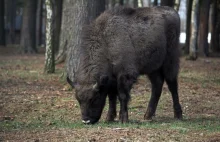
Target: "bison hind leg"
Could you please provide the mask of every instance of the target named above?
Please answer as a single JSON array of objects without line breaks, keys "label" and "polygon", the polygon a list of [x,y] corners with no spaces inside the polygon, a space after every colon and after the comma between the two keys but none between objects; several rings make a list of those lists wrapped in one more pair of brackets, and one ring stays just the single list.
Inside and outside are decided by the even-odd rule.
[{"label": "bison hind leg", "polygon": [[159,71],[156,71],[148,75],[150,81],[152,86],[151,91],[151,97],[148,105],[147,110],[144,116],[144,119],[147,120],[151,120],[152,118],[155,114],[158,103],[161,95],[163,83],[164,83],[164,77],[161,71],[162,70],[157,70]]},{"label": "bison hind leg", "polygon": [[165,79],[167,84],[172,96],[173,104],[174,114],[174,118],[181,119],[182,119],[182,110],[181,106],[179,102],[178,87],[178,85],[177,78],[175,78],[171,80],[167,79]]}]

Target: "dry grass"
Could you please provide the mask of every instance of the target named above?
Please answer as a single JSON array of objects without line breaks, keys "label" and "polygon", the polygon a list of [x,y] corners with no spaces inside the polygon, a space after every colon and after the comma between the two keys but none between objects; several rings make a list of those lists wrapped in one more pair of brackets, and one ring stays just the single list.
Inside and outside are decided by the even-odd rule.
[{"label": "dry grass", "polygon": [[134,87],[132,91],[132,99],[129,105],[129,115],[131,120],[129,124],[122,124],[118,123],[108,124],[104,122],[107,109],[106,107],[99,124],[91,126],[81,125],[80,118],[80,112],[78,104],[74,97],[74,91],[68,91],[65,84],[60,79],[63,69],[63,65],[57,66],[57,73],[50,75],[43,74],[44,59],[44,55],[13,55],[4,53],[0,58],[0,141],[92,141],[184,141],[214,141],[220,141],[220,71],[220,59],[216,58],[205,59],[201,58],[194,62],[182,59],[179,83],[180,100],[184,111],[184,121],[178,121],[173,119],[173,114],[171,96],[165,84],[158,108],[156,118],[150,122],[144,121],[143,118],[150,95],[150,85],[148,81],[144,76],[140,77],[138,82]]}]

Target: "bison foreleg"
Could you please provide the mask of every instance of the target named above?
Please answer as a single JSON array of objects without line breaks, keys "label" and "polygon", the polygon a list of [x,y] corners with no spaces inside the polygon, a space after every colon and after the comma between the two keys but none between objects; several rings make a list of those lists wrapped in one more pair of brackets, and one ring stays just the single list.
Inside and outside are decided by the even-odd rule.
[{"label": "bison foreleg", "polygon": [[147,110],[144,116],[144,119],[148,119],[146,120],[152,119],[152,118],[155,114],[158,103],[159,100],[161,95],[163,83],[164,83],[164,78],[161,72],[159,71],[157,72],[155,72],[149,75],[148,75],[152,85],[151,93],[151,97],[149,102]]},{"label": "bison foreleg", "polygon": [[119,117],[119,121],[122,123],[128,122],[128,107],[127,109],[129,99],[128,98],[129,94],[127,94],[120,92],[122,93],[119,93],[120,108]]},{"label": "bison foreleg", "polygon": [[118,94],[119,92],[118,96],[120,103],[120,107],[119,120],[123,123],[128,122],[128,104],[130,97],[130,93],[129,95],[132,86],[135,81],[136,81],[137,75],[135,74],[123,74],[125,75],[120,75],[118,78]]},{"label": "bison foreleg", "polygon": [[107,122],[113,122],[116,116],[116,107],[117,97],[117,93],[110,93],[108,94],[109,100],[109,108],[106,119]]},{"label": "bison foreleg", "polygon": [[182,119],[182,111],[181,106],[179,102],[178,89],[178,85],[176,77],[175,79],[171,80],[166,79],[167,84],[170,91],[172,95],[173,103],[174,113],[174,117],[178,119]]}]

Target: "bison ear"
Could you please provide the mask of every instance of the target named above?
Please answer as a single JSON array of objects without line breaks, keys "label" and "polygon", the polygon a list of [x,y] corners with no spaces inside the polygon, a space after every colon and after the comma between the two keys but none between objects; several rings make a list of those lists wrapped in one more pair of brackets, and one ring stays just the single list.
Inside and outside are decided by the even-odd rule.
[{"label": "bison ear", "polygon": [[109,81],[109,77],[106,75],[104,75],[100,77],[100,86],[104,86],[108,85]]}]

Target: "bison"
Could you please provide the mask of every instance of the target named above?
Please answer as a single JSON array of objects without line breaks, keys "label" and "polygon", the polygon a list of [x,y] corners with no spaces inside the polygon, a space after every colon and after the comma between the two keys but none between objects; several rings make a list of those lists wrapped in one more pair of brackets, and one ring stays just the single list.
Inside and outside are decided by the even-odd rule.
[{"label": "bison", "polygon": [[119,120],[123,123],[128,121],[128,104],[130,97],[130,92],[132,85],[136,82],[138,75],[147,75],[152,85],[151,97],[145,114],[143,119],[152,119],[155,113],[159,99],[161,95],[163,84],[165,80],[172,95],[174,113],[174,117],[178,119],[182,119],[182,111],[178,95],[178,85],[179,55],[180,57],[179,49],[180,19],[178,13],[173,9],[169,7],[133,8],[118,7],[104,12],[94,21],[89,25],[83,28],[82,44],[80,48],[80,64],[75,74],[77,79],[73,83],[67,76],[67,80],[72,86],[74,85],[76,93],[75,96],[80,105],[82,117],[82,122],[86,124],[94,124],[100,119],[107,97],[109,98],[109,109],[107,114],[106,121],[114,121],[116,114],[116,102],[118,97],[120,104]]}]

